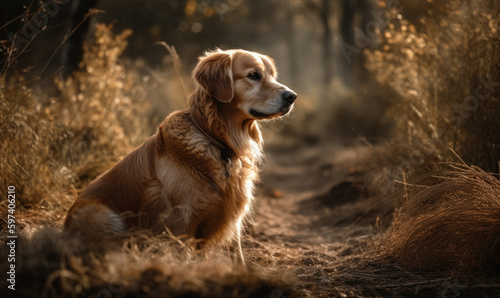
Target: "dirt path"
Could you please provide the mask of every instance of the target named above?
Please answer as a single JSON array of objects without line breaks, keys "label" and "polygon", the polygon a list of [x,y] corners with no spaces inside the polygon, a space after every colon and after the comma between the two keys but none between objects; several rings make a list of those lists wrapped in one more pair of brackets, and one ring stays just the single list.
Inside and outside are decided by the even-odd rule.
[{"label": "dirt path", "polygon": [[[357,152],[344,152],[334,148],[312,148],[288,153],[268,153],[262,175],[262,182],[259,186],[255,212],[255,224],[251,227],[244,243],[244,250],[251,267],[256,268],[273,268],[285,283],[292,285],[292,291],[300,295],[326,296],[343,294],[341,289],[334,287],[332,278],[340,263],[363,252],[378,234],[372,228],[375,223],[374,218],[365,219],[366,200],[359,200],[363,196],[349,188],[353,182],[352,173],[355,172]],[[340,193],[335,196],[328,192],[335,186]]]}]

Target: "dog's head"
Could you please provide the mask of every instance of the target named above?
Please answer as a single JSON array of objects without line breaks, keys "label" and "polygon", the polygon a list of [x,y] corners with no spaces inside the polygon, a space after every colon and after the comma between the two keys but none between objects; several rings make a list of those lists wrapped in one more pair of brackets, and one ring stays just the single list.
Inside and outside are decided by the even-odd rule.
[{"label": "dog's head", "polygon": [[226,103],[235,108],[246,118],[255,120],[270,119],[284,115],[290,112],[297,97],[296,93],[291,90],[286,86],[277,82],[277,72],[273,61],[270,57],[253,52],[241,50],[233,50],[209,52],[202,56],[194,71],[194,80],[211,96],[222,103]]}]

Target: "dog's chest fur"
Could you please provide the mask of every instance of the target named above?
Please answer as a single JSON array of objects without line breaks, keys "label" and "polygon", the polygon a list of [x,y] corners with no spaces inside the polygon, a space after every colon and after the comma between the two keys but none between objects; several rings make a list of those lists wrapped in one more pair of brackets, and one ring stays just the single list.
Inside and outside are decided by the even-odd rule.
[{"label": "dog's chest fur", "polygon": [[[176,235],[187,235],[209,240],[214,243],[224,243],[234,238],[241,228],[242,222],[250,209],[253,198],[253,186],[258,174],[254,156],[259,156],[260,152],[251,153],[244,156],[238,156],[232,159],[229,178],[226,174],[226,165],[220,156],[220,150],[210,143],[208,139],[195,128],[179,116],[173,115],[162,124],[163,131],[159,131],[162,135],[166,148],[164,154],[160,154],[155,164],[155,170],[159,185],[152,186],[147,191],[145,205],[152,201],[160,202],[164,211],[158,214],[159,222],[163,223]],[[155,212],[146,208],[145,212],[150,214]],[[259,146],[249,146],[255,149]],[[151,206],[158,206],[157,202]]]}]

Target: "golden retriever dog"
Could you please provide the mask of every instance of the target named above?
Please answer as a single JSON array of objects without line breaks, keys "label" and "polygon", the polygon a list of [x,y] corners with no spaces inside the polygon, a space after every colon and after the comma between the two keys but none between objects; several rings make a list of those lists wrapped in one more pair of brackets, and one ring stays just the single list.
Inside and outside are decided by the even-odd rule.
[{"label": "golden retriever dog", "polygon": [[189,110],[172,112],[161,124],[154,135],[126,156],[112,168],[96,179],[80,194],[68,212],[64,225],[66,230],[96,233],[119,234],[131,228],[148,229],[158,232],[169,230],[174,235],[185,235],[194,237],[207,244],[226,245],[236,239],[242,261],[241,238],[242,226],[252,206],[254,183],[258,177],[258,166],[262,156],[262,138],[257,121],[279,117],[290,112],[297,97],[296,93],[277,81],[277,73],[273,60],[267,56],[243,50],[217,51],[204,53],[194,71],[193,76],[197,86],[190,98]]}]

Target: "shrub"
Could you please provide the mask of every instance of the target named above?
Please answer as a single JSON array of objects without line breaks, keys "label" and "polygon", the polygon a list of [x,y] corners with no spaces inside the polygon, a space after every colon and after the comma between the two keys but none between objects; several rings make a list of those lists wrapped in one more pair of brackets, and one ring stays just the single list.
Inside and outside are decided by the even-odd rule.
[{"label": "shrub", "polygon": [[496,16],[499,9],[498,2],[493,0],[481,0],[475,1],[455,0],[453,1],[429,1],[424,4],[423,14],[419,23],[412,23],[403,17],[408,12],[403,9],[402,14],[387,13],[389,25],[381,37],[382,43],[380,50],[365,52],[367,56],[367,67],[381,84],[390,88],[397,95],[389,99],[390,103],[387,116],[395,122],[394,138],[413,147],[412,156],[404,156],[409,165],[414,168],[420,167],[429,156],[433,156],[440,160],[448,160],[452,158],[450,147],[468,163],[474,164],[488,171],[497,172],[500,155],[500,134],[497,129],[500,125],[500,70],[499,66],[500,58],[498,54],[500,42],[499,20]]},{"label": "shrub", "polygon": [[[78,188],[101,173],[140,142],[150,130],[145,116],[149,113],[149,105],[143,98],[134,96],[132,88],[135,83],[127,73],[118,58],[127,45],[126,38],[131,32],[127,31],[115,36],[111,32],[111,26],[97,25],[94,42],[86,46],[82,63],[83,69],[64,82],[56,80],[56,95],[51,96],[41,83],[33,88],[22,76],[0,77],[0,154],[2,162],[0,166],[0,189],[6,189],[10,184],[16,187],[17,207],[29,214],[31,209],[36,208],[38,212],[45,212],[44,216],[25,216],[23,220],[48,221],[57,222],[76,196]],[[5,208],[4,201],[1,208]]]}]

